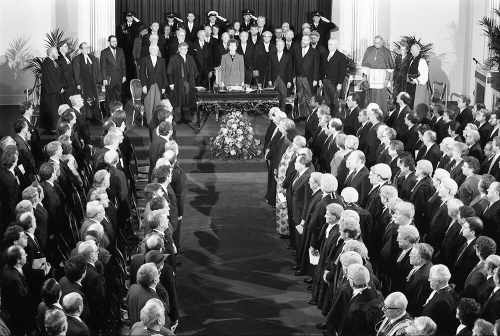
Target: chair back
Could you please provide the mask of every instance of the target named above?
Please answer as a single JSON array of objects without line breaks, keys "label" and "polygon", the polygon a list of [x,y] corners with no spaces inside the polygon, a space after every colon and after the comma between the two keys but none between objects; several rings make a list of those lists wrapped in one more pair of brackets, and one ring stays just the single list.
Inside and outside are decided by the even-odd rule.
[{"label": "chair back", "polygon": [[138,79],[132,79],[130,82],[130,88],[131,96],[134,102],[137,101],[141,101],[142,95],[142,85],[140,80]]},{"label": "chair back", "polygon": [[439,103],[446,102],[446,91],[447,87],[445,83],[437,81],[433,81],[431,87],[431,102],[435,103]]}]

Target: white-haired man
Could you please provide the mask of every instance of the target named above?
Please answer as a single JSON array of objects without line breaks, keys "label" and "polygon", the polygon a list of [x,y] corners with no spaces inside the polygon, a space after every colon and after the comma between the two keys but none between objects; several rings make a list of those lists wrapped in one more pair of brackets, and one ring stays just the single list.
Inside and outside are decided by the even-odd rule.
[{"label": "white-haired man", "polygon": [[429,232],[429,223],[431,214],[428,211],[428,200],[434,192],[431,176],[433,171],[433,167],[431,162],[427,160],[421,160],[417,162],[415,174],[417,181],[411,190],[409,201],[415,205],[415,224],[419,230],[419,231],[422,236]]},{"label": "white-haired man", "polygon": [[441,203],[431,219],[429,226],[429,230],[428,234],[425,239],[428,243],[432,245],[436,250],[439,249],[441,243],[444,237],[446,230],[450,223],[451,219],[448,215],[447,202],[454,198],[457,192],[458,188],[457,184],[454,180],[450,178],[446,178],[441,181],[437,190],[439,198]]},{"label": "white-haired man", "polygon": [[349,171],[346,178],[344,183],[344,187],[351,187],[355,188],[358,192],[359,198],[358,204],[363,207],[366,205],[367,196],[369,191],[371,187],[369,179],[369,172],[365,165],[366,160],[365,155],[362,151],[356,150],[351,153],[348,157],[346,161],[346,167]]},{"label": "white-haired man", "polygon": [[58,107],[62,101],[62,93],[64,92],[62,79],[61,70],[57,63],[58,55],[57,48],[53,47],[47,50],[47,56],[43,61],[41,69],[42,73],[41,80],[41,95],[40,108],[41,126],[48,131],[55,133],[57,126],[58,115],[57,114]]},{"label": "white-haired man", "polygon": [[348,267],[347,272],[347,277],[353,290],[353,294],[352,298],[345,307],[343,322],[339,329],[340,335],[372,335],[375,329],[376,324],[381,320],[382,316],[381,306],[384,298],[379,294],[377,290],[368,286],[370,281],[370,272],[364,265],[353,264]]},{"label": "white-haired man", "polygon": [[369,179],[371,186],[371,188],[367,196],[367,200],[365,208],[372,214],[373,218],[378,218],[383,211],[383,207],[381,203],[380,196],[380,188],[385,185],[390,183],[392,172],[390,166],[386,164],[382,163],[378,163],[370,168]]},{"label": "white-haired man", "polygon": [[157,46],[150,46],[148,55],[142,58],[140,62],[139,73],[139,78],[143,87],[143,92],[146,96],[144,100],[146,121],[149,123],[152,117],[152,112],[155,106],[159,105],[161,101],[161,95],[164,94],[167,85],[166,66],[164,59],[159,56],[159,50]]},{"label": "white-haired man", "polygon": [[451,278],[451,274],[448,268],[445,265],[439,264],[431,267],[429,274],[429,281],[432,291],[423,306],[422,315],[430,317],[437,325],[437,335],[452,335],[455,333],[458,322],[456,318],[457,296],[453,288],[449,286],[449,281]]},{"label": "white-haired man", "polygon": [[385,297],[383,308],[384,318],[377,330],[377,336],[392,336],[399,335],[411,324],[411,318],[406,310],[408,303],[406,296],[400,292],[394,292]]}]

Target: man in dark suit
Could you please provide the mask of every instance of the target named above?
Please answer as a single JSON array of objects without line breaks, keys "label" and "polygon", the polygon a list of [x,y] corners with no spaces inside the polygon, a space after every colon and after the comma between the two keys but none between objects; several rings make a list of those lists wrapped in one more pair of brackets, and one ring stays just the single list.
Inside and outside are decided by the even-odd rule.
[{"label": "man in dark suit", "polygon": [[381,323],[378,325],[377,332],[377,336],[386,336],[401,335],[411,323],[411,318],[407,311],[408,301],[404,294],[400,292],[392,293],[387,296],[384,301],[384,307],[383,311],[385,316]]},{"label": "man in dark suit", "polygon": [[[187,43],[180,43],[178,47],[178,53],[170,58],[167,68],[167,74],[172,100],[176,122],[191,122],[191,114],[194,103],[195,95],[195,83],[198,76],[198,70],[193,57],[188,54],[188,47]],[[199,115],[195,115],[195,121],[199,127],[200,119]]]},{"label": "man in dark suit", "polygon": [[488,298],[483,305],[481,312],[481,317],[485,319],[491,323],[495,323],[500,317],[500,268],[497,267],[493,274],[494,287],[491,293]]},{"label": "man in dark suit", "polygon": [[317,31],[320,35],[320,39],[318,43],[326,47],[327,43],[330,38],[330,31],[337,31],[338,27],[332,22],[322,15],[320,11],[314,11],[312,14],[312,21],[310,25],[312,31]]},{"label": "man in dark suit", "polygon": [[310,112],[309,107],[307,103],[312,95],[313,95],[316,87],[318,85],[320,60],[318,51],[310,47],[310,36],[303,36],[301,42],[301,48],[297,48],[293,54],[294,66],[295,86],[297,91],[298,107],[298,117],[307,117]]},{"label": "man in dark suit", "polygon": [[409,255],[410,263],[413,267],[406,276],[404,287],[402,291],[408,299],[408,312],[413,316],[417,316],[421,314],[423,305],[431,292],[431,289],[429,285],[429,272],[432,265],[431,259],[432,259],[433,250],[430,245],[423,243],[416,243],[413,247]]},{"label": "man in dark suit", "polygon": [[348,96],[346,102],[348,109],[345,116],[343,121],[344,125],[344,133],[350,135],[355,135],[359,128],[360,128],[361,124],[358,118],[360,110],[362,103],[362,99],[359,93],[354,92]]},{"label": "man in dark suit", "polygon": [[429,213],[431,219],[428,227],[429,230],[424,238],[426,242],[430,244],[437,251],[438,251],[447,229],[450,223],[451,219],[448,214],[447,202],[453,199],[457,191],[458,187],[454,180],[450,178],[446,178],[440,181],[437,191],[440,203],[435,212],[431,210]]},{"label": "man in dark suit", "polygon": [[358,117],[359,127],[357,130],[355,135],[357,136],[359,140],[359,144],[358,149],[366,153],[367,149],[368,133],[372,125],[370,121],[368,120],[367,111],[366,109],[363,109],[359,111]]},{"label": "man in dark suit", "polygon": [[463,221],[461,233],[467,242],[464,242],[458,250],[457,257],[453,269],[452,281],[455,285],[456,290],[460,292],[463,290],[464,284],[467,276],[477,263],[479,260],[476,253],[476,246],[479,234],[481,233],[483,228],[481,220],[477,217],[469,217]]},{"label": "man in dark suit", "polygon": [[129,11],[126,14],[125,22],[123,22],[117,30],[118,40],[119,45],[124,51],[126,62],[126,67],[127,73],[126,77],[130,79],[136,77],[136,68],[134,62],[133,53],[134,41],[137,36],[139,31],[140,21],[135,17],[133,13]]},{"label": "man in dark suit", "polygon": [[109,47],[102,50],[100,56],[100,61],[103,83],[106,87],[107,102],[116,101],[121,101],[121,95],[122,85],[126,80],[126,67],[125,56],[122,48],[117,48],[118,42],[116,36],[112,35],[108,36]]},{"label": "man in dark suit", "polygon": [[35,176],[37,172],[36,163],[29,143],[31,136],[30,130],[28,124],[24,118],[20,118],[15,122],[14,127],[14,131],[15,133],[14,138],[19,155],[18,162],[18,167],[22,174],[21,185],[23,189],[29,185],[35,180]]},{"label": "man in dark suit", "polygon": [[97,84],[102,82],[102,74],[100,70],[99,60],[94,55],[90,53],[90,47],[86,42],[82,42],[79,47],[81,53],[72,60],[75,82],[77,88],[81,93],[84,99],[90,99],[97,100],[98,96]]},{"label": "man in dark suit", "polygon": [[498,256],[495,255],[497,246],[493,239],[485,236],[481,236],[476,239],[475,246],[475,252],[479,259],[478,263],[474,266],[467,276],[464,283],[462,294],[463,297],[467,297],[474,298],[475,300],[480,302],[484,296],[483,291],[483,287],[487,283],[488,270],[491,264],[491,258],[488,260],[491,255],[494,261]]},{"label": "man in dark suit", "polygon": [[292,68],[293,64],[291,55],[284,51],[285,44],[283,40],[280,39],[276,41],[276,48],[275,52],[269,55],[268,73],[266,76],[269,86],[274,86],[276,90],[280,93],[280,108],[285,111],[285,99],[288,95],[288,89],[291,87],[293,75]]},{"label": "man in dark suit", "polygon": [[62,97],[61,95],[64,91],[60,66],[57,64],[58,54],[57,48],[53,47],[47,50],[47,56],[44,60],[41,67],[41,86],[40,109],[40,119],[41,127],[48,131],[55,132],[57,127],[58,113],[58,108],[62,101]]},{"label": "man in dark suit", "polygon": [[415,168],[415,163],[412,155],[407,152],[403,152],[397,159],[397,165],[399,170],[397,174],[393,178],[393,183],[397,188],[399,197],[405,201],[409,201],[411,195],[411,191],[416,183]]},{"label": "man in dark suit", "polygon": [[365,164],[365,156],[363,152],[358,150],[353,152],[352,152],[346,162],[346,167],[350,170],[346,178],[344,183],[344,187],[352,187],[358,191],[359,198],[358,203],[363,208],[366,204],[368,193],[372,187],[369,180],[369,171]]},{"label": "man in dark suit", "polygon": [[193,55],[198,71],[198,76],[195,83],[199,86],[208,87],[209,83],[209,74],[212,70],[213,57],[212,52],[212,46],[205,39],[205,33],[203,29],[200,29],[197,33],[197,38],[191,42],[191,51]]},{"label": "man in dark suit", "polygon": [[483,234],[488,236],[494,239],[498,246],[500,242],[500,230],[498,224],[498,218],[500,218],[500,182],[493,182],[489,187],[487,193],[487,197],[489,204],[480,216],[483,222]]},{"label": "man in dark suit", "polygon": [[324,94],[326,102],[330,107],[332,111],[338,111],[339,92],[341,91],[347,71],[347,59],[345,55],[337,49],[338,45],[338,41],[331,38],[328,42],[328,52],[324,55],[320,55],[320,80],[319,84],[324,87]]},{"label": "man in dark suit", "polygon": [[92,332],[97,332],[101,330],[105,327],[105,316],[107,316],[106,285],[104,275],[97,270],[96,265],[98,261],[99,248],[98,248],[94,240],[90,240],[79,243],[78,247],[78,254],[84,257],[87,264],[85,277],[82,281],[82,289],[85,296],[89,303],[90,313],[88,321],[88,325]]},{"label": "man in dark suit", "polygon": [[6,263],[3,269],[1,278],[2,284],[1,298],[4,310],[8,315],[6,323],[13,335],[25,335],[33,325],[33,316],[27,315],[32,306],[32,296],[29,289],[27,279],[23,273],[22,269],[26,262],[27,255],[22,247],[14,245],[7,249],[6,258]]},{"label": "man in dark suit", "polygon": [[[462,227],[460,222],[461,212],[468,217],[469,213],[467,207],[464,207],[462,202],[457,199],[451,199],[446,203],[447,211],[450,220],[447,226],[442,240],[439,244],[439,246],[434,256],[435,263],[445,264],[449,269],[453,269],[460,248],[465,241],[465,238],[460,234]],[[470,213],[471,217],[474,214]]]},{"label": "man in dark suit", "polygon": [[277,52],[275,45],[271,43],[272,35],[271,31],[264,31],[262,35],[262,40],[255,45],[254,54],[254,62],[255,66],[254,70],[258,70],[258,83],[261,83],[264,88],[267,85],[271,79],[268,77],[269,73],[270,57]]},{"label": "man in dark suit", "polygon": [[255,49],[253,44],[248,41],[249,35],[248,31],[242,31],[240,34],[240,43],[238,44],[237,51],[239,54],[243,55],[244,59],[245,71],[245,83],[251,85],[253,77],[253,73],[255,66]]},{"label": "man in dark suit", "polygon": [[353,291],[352,297],[345,307],[344,318],[340,327],[340,334],[358,336],[365,335],[370,336],[376,333],[375,324],[381,320],[382,316],[381,306],[383,301],[383,297],[376,289],[368,287],[370,280],[370,273],[366,267],[356,264],[348,266],[347,276]]},{"label": "man in dark suit", "polygon": [[174,151],[170,150],[165,152],[164,157],[171,163],[172,167],[172,174],[171,178],[170,185],[172,189],[175,193],[176,201],[178,212],[178,225],[177,230],[174,231],[173,236],[174,241],[178,250],[181,250],[180,241],[181,225],[183,220],[184,206],[186,190],[186,181],[187,177],[184,171],[180,165],[178,160],[177,155]]},{"label": "man in dark suit", "polygon": [[191,43],[196,41],[198,32],[199,31],[201,27],[197,24],[195,14],[192,12],[188,12],[186,17],[187,21],[183,25],[184,30],[185,28],[186,34],[186,40]]},{"label": "man in dark suit", "polygon": [[457,103],[458,105],[459,111],[455,119],[460,125],[459,129],[457,130],[457,134],[462,135],[463,131],[465,127],[468,123],[473,123],[474,118],[471,110],[469,106],[470,102],[470,98],[464,95],[460,95],[457,99]]},{"label": "man in dark suit", "polygon": [[388,126],[395,129],[397,133],[397,139],[402,141],[406,141],[408,129],[405,123],[406,115],[412,112],[408,105],[411,101],[409,94],[405,92],[400,92],[396,99],[397,104],[397,108],[393,111],[387,120],[386,123]]},{"label": "man in dark suit", "polygon": [[158,56],[158,47],[152,46],[149,48],[150,55],[143,57],[140,61],[139,74],[139,78],[143,87],[143,92],[146,96],[144,99],[145,114],[148,124],[152,118],[152,112],[155,106],[159,104],[161,100],[161,95],[165,93],[167,82],[166,65],[164,59]]},{"label": "man in dark suit", "polygon": [[442,153],[439,148],[438,144],[436,144],[436,132],[428,130],[423,133],[422,140],[423,146],[420,148],[416,157],[416,161],[422,160],[426,160],[430,161],[435,169],[442,155]]},{"label": "man in dark suit", "polygon": [[66,314],[67,321],[68,325],[67,330],[67,335],[74,336],[90,336],[90,332],[89,329],[81,317],[83,310],[83,299],[80,293],[72,292],[62,297],[62,305]]},{"label": "man in dark suit", "polygon": [[431,162],[427,160],[422,160],[417,163],[415,176],[417,181],[413,188],[411,189],[409,201],[415,205],[415,224],[421,233],[427,233],[430,219],[430,215],[428,211],[428,200],[434,192],[433,184],[430,175],[433,171]]},{"label": "man in dark suit", "polygon": [[2,164],[0,167],[0,188],[4,191],[0,193],[0,203],[3,221],[2,227],[0,231],[3,232],[8,224],[9,223],[15,220],[15,209],[21,195],[21,190],[20,179],[18,175],[17,162],[18,164],[18,152],[16,146],[7,146],[3,152],[0,160]]},{"label": "man in dark suit", "polygon": [[383,115],[381,109],[375,108],[372,104],[373,108],[367,107],[369,108],[367,112],[368,119],[371,125],[366,136],[366,151],[365,149],[366,157],[366,163],[367,167],[370,167],[376,163],[377,149],[380,144],[380,140],[377,135],[378,128],[383,125],[382,121]]},{"label": "man in dark suit", "polygon": [[69,104],[69,97],[76,93],[74,78],[73,67],[68,55],[69,50],[67,42],[58,47],[59,52],[59,56],[60,56],[57,60],[57,64],[59,65],[62,78],[63,87],[64,91],[63,94],[63,98],[64,102]]},{"label": "man in dark suit", "polygon": [[458,324],[456,317],[457,295],[453,288],[448,283],[451,277],[450,272],[446,266],[442,265],[433,265],[429,272],[429,281],[432,291],[423,306],[422,315],[430,317],[437,324],[437,335],[450,336],[454,335]]},{"label": "man in dark suit", "polygon": [[171,139],[172,133],[172,126],[170,122],[166,121],[162,121],[158,127],[158,136],[154,138],[151,144],[149,149],[150,169],[150,175],[153,170],[158,159],[162,156],[165,151],[165,144]]}]

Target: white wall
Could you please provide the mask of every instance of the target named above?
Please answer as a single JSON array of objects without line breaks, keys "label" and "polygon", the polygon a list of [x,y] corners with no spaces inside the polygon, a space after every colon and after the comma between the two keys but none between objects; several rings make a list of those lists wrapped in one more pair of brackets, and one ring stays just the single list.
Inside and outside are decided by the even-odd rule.
[{"label": "white wall", "polygon": [[32,85],[33,77],[30,72],[18,72],[16,76],[8,64],[8,60],[5,56],[7,50],[13,41],[21,37],[28,39],[28,46],[32,55],[39,56],[44,54],[43,41],[46,32],[50,31],[53,25],[54,17],[54,0],[18,0],[16,1],[2,1],[0,4],[0,104],[14,104],[18,103],[23,95],[23,89]]},{"label": "white wall", "polygon": [[0,105],[18,104],[24,100],[23,90],[33,85],[33,77],[30,72],[20,72],[15,74],[9,66],[5,55],[10,43],[20,37],[26,37],[29,41],[28,45],[33,56],[45,56],[45,49],[43,45],[45,34],[58,27],[64,30],[66,36],[89,42],[94,47],[94,51],[99,55],[100,50],[105,47],[107,37],[115,31],[114,17],[115,13],[114,0],[0,0]]}]

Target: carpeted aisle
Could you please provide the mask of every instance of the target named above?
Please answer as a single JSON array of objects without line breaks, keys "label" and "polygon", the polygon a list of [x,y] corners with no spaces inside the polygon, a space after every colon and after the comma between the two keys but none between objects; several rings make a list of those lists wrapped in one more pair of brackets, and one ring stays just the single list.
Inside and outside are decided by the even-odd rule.
[{"label": "carpeted aisle", "polygon": [[286,241],[281,240],[275,232],[272,209],[262,201],[266,183],[266,173],[227,173],[206,172],[188,174],[188,190],[182,235],[182,264],[177,273],[177,282],[182,314],[178,335],[316,335],[320,333],[313,326],[322,319],[316,308],[308,305],[309,295],[301,278],[294,277],[291,268],[293,263],[290,251],[286,249]]}]

